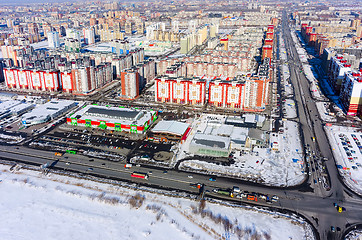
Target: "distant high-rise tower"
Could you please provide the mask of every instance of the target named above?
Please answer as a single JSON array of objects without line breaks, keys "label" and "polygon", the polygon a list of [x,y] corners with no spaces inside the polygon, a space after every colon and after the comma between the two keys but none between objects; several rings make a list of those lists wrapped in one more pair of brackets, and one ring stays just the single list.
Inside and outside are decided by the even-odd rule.
[{"label": "distant high-rise tower", "polygon": [[95,42],[95,31],[93,27],[88,27],[90,28],[83,28],[84,39],[84,43],[89,45],[90,44],[94,44]]},{"label": "distant high-rise tower", "polygon": [[28,30],[30,34],[38,35],[39,33],[38,25],[35,23],[29,23],[28,26]]},{"label": "distant high-rise tower", "polygon": [[60,33],[53,31],[47,33],[48,39],[48,44],[49,48],[54,48],[52,49],[60,47],[60,43],[59,34]]}]

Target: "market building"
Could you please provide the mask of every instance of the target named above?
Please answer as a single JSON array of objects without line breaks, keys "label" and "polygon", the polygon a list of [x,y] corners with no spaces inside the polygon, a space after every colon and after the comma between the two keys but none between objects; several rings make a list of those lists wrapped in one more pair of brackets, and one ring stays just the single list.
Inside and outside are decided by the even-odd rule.
[{"label": "market building", "polygon": [[67,124],[75,126],[89,127],[96,128],[113,130],[118,131],[123,131],[131,133],[145,133],[150,126],[157,118],[157,111],[149,110],[142,110],[132,109],[117,107],[112,107],[92,105],[88,105],[67,118]]}]

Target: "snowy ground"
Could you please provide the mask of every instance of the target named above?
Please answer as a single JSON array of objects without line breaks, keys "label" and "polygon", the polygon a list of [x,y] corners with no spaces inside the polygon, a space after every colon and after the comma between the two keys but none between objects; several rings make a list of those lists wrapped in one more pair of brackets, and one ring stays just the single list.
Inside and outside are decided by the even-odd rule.
[{"label": "snowy ground", "polygon": [[281,69],[282,77],[282,82],[281,82],[285,92],[283,93],[285,97],[287,97],[289,98],[294,96],[293,88],[289,80],[290,78],[290,73],[289,68],[287,64],[283,64]]},{"label": "snowy ground", "polygon": [[291,99],[285,99],[285,101],[283,103],[283,109],[284,117],[290,119],[295,118],[297,117],[297,113],[295,103],[295,101]]},{"label": "snowy ground", "polygon": [[9,171],[9,166],[0,164],[0,191],[5,194],[0,195],[1,226],[0,231],[1,239],[13,240],[24,239],[30,240],[35,239],[138,239],[225,239],[314,239],[311,227],[301,219],[258,209],[254,207],[244,207],[213,203],[207,201],[204,205],[196,201],[181,197],[153,192],[149,189],[143,190],[123,187],[119,185],[114,185],[52,174],[45,176],[36,171],[22,169],[14,172]]},{"label": "snowy ground", "polygon": [[[283,121],[282,124],[283,133],[271,133],[269,147],[265,148],[259,148],[255,147],[251,152],[245,152],[235,151],[234,158],[235,163],[229,166],[223,166],[198,160],[181,161],[180,168],[185,170],[192,171],[202,172],[206,174],[224,176],[228,176],[261,183],[266,185],[277,186],[293,186],[302,183],[305,177],[304,166],[304,158],[297,123],[290,121]],[[186,157],[193,157],[189,152],[189,145],[192,138],[196,131],[197,120],[192,125],[193,129],[186,141],[181,146],[177,159],[180,160]]]},{"label": "snowy ground", "polygon": [[362,132],[357,132],[355,128],[338,126],[332,126],[330,127],[325,127],[329,140],[333,150],[334,157],[336,160],[337,167],[346,184],[350,186],[356,192],[362,195]]},{"label": "snowy ground", "polygon": [[361,229],[359,230],[354,230],[348,233],[345,238],[347,240],[362,240],[362,231]]},{"label": "snowy ground", "polygon": [[328,102],[316,102],[316,106],[318,110],[320,117],[323,121],[330,122],[335,122],[337,121],[335,117],[331,115],[329,109],[326,108],[331,104]]}]

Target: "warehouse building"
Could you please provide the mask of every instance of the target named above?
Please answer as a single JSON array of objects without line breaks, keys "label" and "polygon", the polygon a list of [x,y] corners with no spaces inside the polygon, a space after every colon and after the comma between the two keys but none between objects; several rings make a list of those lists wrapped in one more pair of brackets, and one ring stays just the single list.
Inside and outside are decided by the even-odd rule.
[{"label": "warehouse building", "polygon": [[191,142],[189,147],[190,153],[200,155],[204,155],[216,157],[228,157],[231,151],[230,138],[212,135],[197,133],[193,138]]},{"label": "warehouse building", "polygon": [[3,119],[9,117],[13,115],[17,116],[22,114],[26,112],[31,110],[36,105],[29,103],[25,102],[16,100],[10,100],[6,101],[0,102],[0,119]]},{"label": "warehouse building", "polygon": [[96,128],[113,130],[118,131],[123,131],[131,133],[144,133],[149,127],[157,118],[157,112],[152,110],[151,111],[143,110],[130,109],[117,107],[108,107],[104,106],[88,105],[67,118],[67,123],[74,126],[79,126]]},{"label": "warehouse building", "polygon": [[77,105],[77,103],[73,101],[69,100],[52,100],[52,101],[42,104],[37,105],[33,110],[29,112],[24,114],[22,117],[22,124],[27,127],[33,125],[37,124],[44,123],[53,119],[54,119]]},{"label": "warehouse building", "polygon": [[152,138],[159,141],[163,142],[174,141],[179,141],[185,139],[189,133],[191,129],[189,126],[189,124],[176,121],[169,121],[163,120],[159,122],[158,122],[156,126],[152,129]]}]

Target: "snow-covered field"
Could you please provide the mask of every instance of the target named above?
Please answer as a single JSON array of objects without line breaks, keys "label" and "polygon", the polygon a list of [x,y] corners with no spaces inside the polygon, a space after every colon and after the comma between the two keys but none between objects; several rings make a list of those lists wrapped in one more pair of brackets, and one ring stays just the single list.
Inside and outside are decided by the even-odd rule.
[{"label": "snow-covered field", "polygon": [[324,102],[316,102],[316,106],[318,110],[320,116],[323,121],[331,122],[335,122],[338,120],[335,117],[330,115],[330,111],[328,111],[326,107],[329,106],[330,103]]},{"label": "snow-covered field", "polygon": [[354,230],[348,233],[345,238],[347,240],[362,240],[362,231],[361,229],[359,230]]},{"label": "snow-covered field", "polygon": [[358,193],[362,195],[362,132],[357,132],[355,128],[346,127],[338,126],[332,126],[330,127],[325,127],[329,140],[333,150],[334,157],[336,160],[337,167],[346,184],[348,185]]},{"label": "snow-covered field", "polygon": [[[298,129],[298,124],[292,121],[282,121],[284,133],[271,133],[270,140],[270,146],[267,148],[262,148],[254,147],[253,151],[242,154],[238,151],[235,151],[234,158],[235,163],[229,166],[223,166],[199,160],[188,160],[180,162],[180,168],[190,171],[195,171],[213,175],[228,176],[261,183],[273,186],[293,186],[302,183],[305,177],[303,152]],[[181,152],[188,152],[187,141],[181,147]],[[180,157],[185,157],[185,154],[181,154]],[[187,140],[191,139],[190,135]]]},{"label": "snow-covered field", "polygon": [[284,117],[287,118],[295,118],[297,117],[297,113],[295,103],[295,101],[291,99],[285,99],[285,103],[284,101],[283,106]]},{"label": "snow-covered field", "polygon": [[143,190],[123,187],[115,184],[102,183],[65,176],[57,175],[53,173],[46,176],[37,171],[21,169],[19,171],[11,172],[8,165],[0,165],[0,218],[1,222],[0,233],[0,239],[12,240],[25,239],[29,240],[42,239],[72,239],[76,240],[89,239],[204,239],[310,239],[314,239],[311,227],[301,219],[250,207],[243,207],[207,202],[203,204],[197,201],[165,194],[156,193],[157,190],[147,189]]}]

